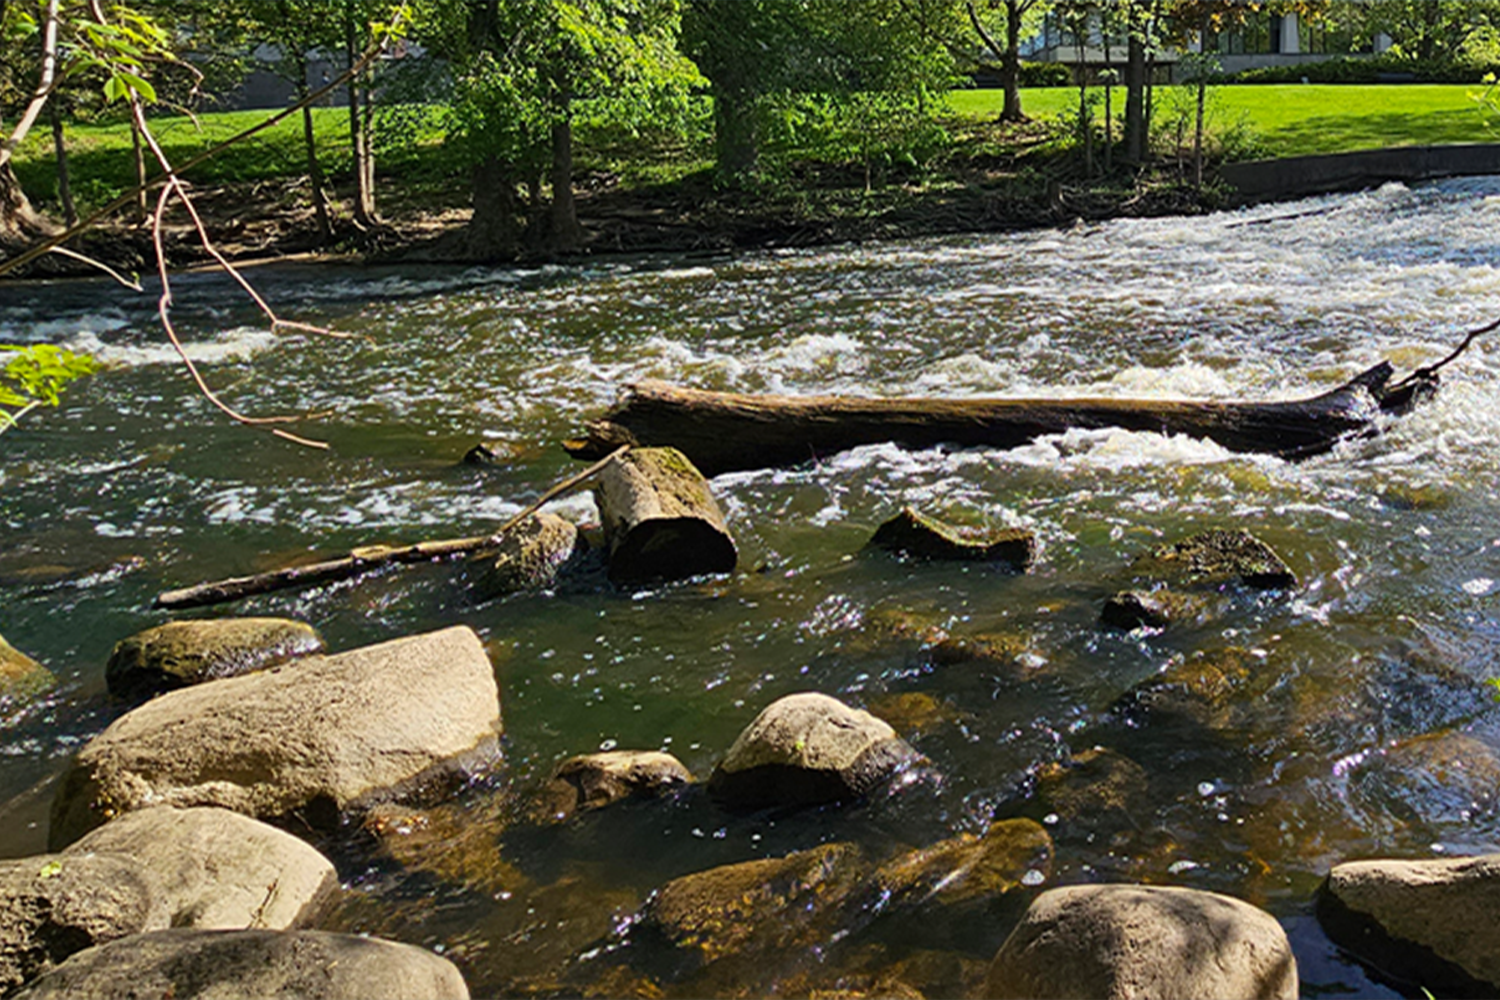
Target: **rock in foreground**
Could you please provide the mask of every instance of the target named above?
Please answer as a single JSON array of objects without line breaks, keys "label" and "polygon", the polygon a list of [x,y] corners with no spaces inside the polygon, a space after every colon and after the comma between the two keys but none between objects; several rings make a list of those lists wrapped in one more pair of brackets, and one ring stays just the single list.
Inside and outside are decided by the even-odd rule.
[{"label": "rock in foreground", "polygon": [[204,807],[183,809],[162,806],[126,814],[84,837],[65,851],[64,859],[88,853],[129,857],[155,885],[157,905],[167,913],[165,926],[210,929],[285,929],[305,924],[339,884],[333,864],[310,845],[286,832],[228,810]]},{"label": "rock in foreground", "polygon": [[1103,999],[1212,997],[1218,1000],[1294,1000],[1300,995],[1296,964],[1284,931],[1272,916],[1246,903],[1221,895],[1189,889],[1132,885],[1089,885],[1052,889],[1037,898],[993,959],[985,990],[988,998],[1099,998]]},{"label": "rock in foreground", "polygon": [[29,999],[90,997],[96,1000],[133,1000],[144,997],[170,997],[176,1000],[240,997],[296,997],[305,1000],[364,1000],[401,997],[405,1000],[467,1000],[468,992],[458,968],[444,958],[414,946],[375,939],[313,931],[217,931],[173,929],[141,935],[80,952],[18,995]]},{"label": "rock in foreground", "polygon": [[1494,917],[1500,910],[1500,853],[1470,858],[1409,860],[1371,860],[1346,863],[1334,867],[1320,893],[1317,916],[1332,938],[1358,955],[1368,956],[1382,969],[1418,983],[1442,996],[1500,996],[1500,925]]},{"label": "rock in foreground", "polygon": [[303,622],[277,618],[233,618],[174,621],[152,628],[122,640],[114,648],[105,670],[109,693],[122,699],[144,700],[162,692],[253,672],[323,651],[323,640],[313,627]]},{"label": "rock in foreground", "polygon": [[82,750],[62,779],[53,805],[50,844],[61,847],[112,817],[150,805],[218,806],[268,820],[294,814],[314,826],[332,826],[341,814],[381,800],[409,796],[466,775],[495,759],[501,721],[493,669],[477,637],[468,627],[456,627],[168,693],[122,716]]},{"label": "rock in foreground", "polygon": [[956,527],[927,516],[908,506],[878,527],[869,544],[873,547],[921,559],[996,562],[1004,563],[1016,572],[1026,572],[1035,560],[1037,546],[1034,534],[1026,529],[1002,529],[985,531]]},{"label": "rock in foreground", "polygon": [[860,797],[921,757],[888,724],[865,711],[854,709],[825,694],[809,692],[786,696],[771,704],[742,732],[710,778],[709,789],[722,803],[737,808],[823,804]]}]

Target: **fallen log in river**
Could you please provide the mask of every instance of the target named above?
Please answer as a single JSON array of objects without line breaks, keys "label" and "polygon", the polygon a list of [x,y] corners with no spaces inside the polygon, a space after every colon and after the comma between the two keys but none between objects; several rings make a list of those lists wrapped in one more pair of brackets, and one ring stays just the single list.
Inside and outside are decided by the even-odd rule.
[{"label": "fallen log in river", "polygon": [[1345,437],[1372,432],[1381,414],[1403,414],[1437,388],[1436,364],[1391,385],[1391,363],[1383,361],[1330,392],[1304,399],[1272,402],[1113,399],[899,398],[751,395],[695,390],[652,380],[629,386],[623,402],[603,419],[589,424],[587,437],[566,444],[573,457],[592,460],[624,444],[679,448],[705,475],[799,464],[862,445],[889,442],[914,449],[945,445],[1009,448],[1071,429],[1119,428],[1209,439],[1234,452],[1268,454],[1294,459],[1326,452]]}]

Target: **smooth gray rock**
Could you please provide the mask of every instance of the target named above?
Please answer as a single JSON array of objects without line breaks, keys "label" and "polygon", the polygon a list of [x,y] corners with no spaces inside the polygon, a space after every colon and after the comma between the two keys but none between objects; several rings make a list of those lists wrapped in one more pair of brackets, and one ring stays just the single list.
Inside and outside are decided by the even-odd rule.
[{"label": "smooth gray rock", "polygon": [[825,694],[807,692],[786,696],[771,704],[742,732],[709,779],[709,790],[728,806],[742,808],[819,804],[859,797],[921,757],[897,735],[889,724],[865,711],[855,709]]},{"label": "smooth gray rock", "polygon": [[174,621],[143,631],[117,643],[106,666],[106,682],[112,696],[142,701],[159,693],[209,681],[242,675],[323,651],[325,645],[315,628],[303,622],[279,618],[231,618]]},{"label": "smooth gray rock", "polygon": [[[1463,995],[1500,996],[1500,888],[1500,853],[1467,858],[1409,860],[1369,860],[1344,863],[1333,868],[1320,894],[1319,917],[1332,938],[1386,966],[1394,962],[1430,988]],[[1373,948],[1358,940],[1371,924],[1387,937]],[[1478,983],[1469,983],[1442,966],[1447,962]]]},{"label": "smooth gray rock", "polygon": [[339,885],[333,863],[304,841],[274,827],[224,809],[205,807],[178,809],[162,805],[126,814],[80,839],[63,853],[65,858],[86,853],[129,857],[144,870],[157,889],[157,904],[167,910],[169,926],[211,929],[284,929],[305,924]]},{"label": "smooth gray rock", "polygon": [[166,910],[156,904],[156,889],[137,864],[127,858],[102,855],[57,855],[53,854],[0,862],[0,995],[4,995],[81,950],[107,941],[169,926]]},{"label": "smooth gray rock", "polygon": [[135,1000],[147,997],[170,997],[174,1000],[226,1000],[239,997],[294,998],[301,1000],[370,1000],[374,998],[402,998],[406,1000],[467,1000],[469,994],[459,971],[450,961],[416,946],[368,938],[314,931],[222,931],[171,928],[83,950],[18,994],[18,998],[91,998],[95,1000]]},{"label": "smooth gray rock", "polygon": [[64,846],[110,818],[152,805],[218,806],[267,820],[294,814],[314,826],[334,826],[341,814],[384,800],[428,794],[489,764],[498,756],[499,702],[492,666],[473,630],[459,626],[171,692],[120,717],[81,751],[58,785],[49,836],[53,848]]},{"label": "smooth gray rock", "polygon": [[992,961],[984,995],[992,1000],[1016,998],[1098,998],[1102,1000],[1133,1000],[1137,998],[1296,999],[1300,991],[1295,960],[1285,933],[1272,916],[1246,903],[1221,895],[1191,889],[1134,885],[1086,885],[1053,889],[1037,897]]}]

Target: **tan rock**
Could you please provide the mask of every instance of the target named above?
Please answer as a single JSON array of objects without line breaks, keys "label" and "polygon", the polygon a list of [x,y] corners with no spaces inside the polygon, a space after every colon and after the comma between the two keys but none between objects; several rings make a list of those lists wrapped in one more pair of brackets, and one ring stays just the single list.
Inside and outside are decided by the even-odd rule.
[{"label": "tan rock", "polygon": [[115,646],[106,667],[106,679],[110,692],[117,697],[141,700],[163,692],[212,680],[242,675],[324,651],[323,639],[313,627],[303,622],[277,618],[231,618],[173,621],[151,628],[123,640]]}]

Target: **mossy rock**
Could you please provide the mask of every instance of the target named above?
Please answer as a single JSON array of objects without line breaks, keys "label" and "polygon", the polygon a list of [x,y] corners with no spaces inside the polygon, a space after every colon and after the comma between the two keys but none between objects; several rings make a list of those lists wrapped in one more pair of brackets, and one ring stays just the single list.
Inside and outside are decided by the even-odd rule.
[{"label": "mossy rock", "polygon": [[324,651],[324,643],[318,632],[305,622],[276,618],[232,618],[222,619],[173,621],[138,633],[116,644],[106,667],[106,680],[111,695],[128,700],[143,700],[162,693],[209,681],[244,675]]},{"label": "mossy rock", "polygon": [[661,751],[617,750],[573,757],[559,765],[539,796],[533,813],[537,819],[548,821],[564,820],[579,812],[599,808],[630,798],[652,798],[668,795],[695,781],[693,775],[675,756]]},{"label": "mossy rock", "polygon": [[881,897],[896,905],[950,905],[976,900],[997,898],[1021,886],[1041,885],[1051,877],[1054,843],[1043,826],[1029,819],[1011,819],[992,823],[982,836],[964,833],[934,845],[902,855],[880,866],[872,879]]},{"label": "mossy rock", "polygon": [[1036,797],[1042,808],[1057,816],[1062,823],[1087,827],[1123,828],[1136,826],[1133,814],[1146,795],[1149,785],[1148,776],[1140,764],[1112,750],[1097,747],[1077,754],[1067,760],[1044,765],[1036,775]]},{"label": "mossy rock", "polygon": [[1137,568],[1149,573],[1180,577],[1189,582],[1214,584],[1236,581],[1250,588],[1263,590],[1292,589],[1298,586],[1297,578],[1285,561],[1267,544],[1246,531],[1215,529],[1194,535],[1180,542],[1154,550]]},{"label": "mossy rock", "polygon": [[36,661],[11,646],[0,636],[0,703],[28,699],[51,687],[56,682],[52,673]]},{"label": "mossy rock", "polygon": [[1151,725],[1187,725],[1209,729],[1221,729],[1229,727],[1245,696],[1243,692],[1263,661],[1245,649],[1231,648],[1198,653],[1139,683],[1116,702],[1113,711],[1133,728]]},{"label": "mossy rock", "polygon": [[1100,623],[1105,627],[1129,631],[1141,628],[1160,629],[1195,618],[1205,610],[1206,604],[1201,596],[1180,593],[1166,589],[1150,590],[1129,590],[1119,592],[1107,599],[1100,615]]},{"label": "mossy rock", "polygon": [[473,557],[480,570],[474,589],[481,600],[523,591],[545,589],[553,586],[586,557],[590,545],[573,523],[555,514],[538,511],[506,532],[496,549]]},{"label": "mossy rock", "polygon": [[1026,572],[1036,559],[1037,545],[1034,533],[1025,529],[982,529],[961,527],[945,523],[906,506],[894,517],[879,526],[868,546],[919,559],[1004,563],[1016,572]]}]

